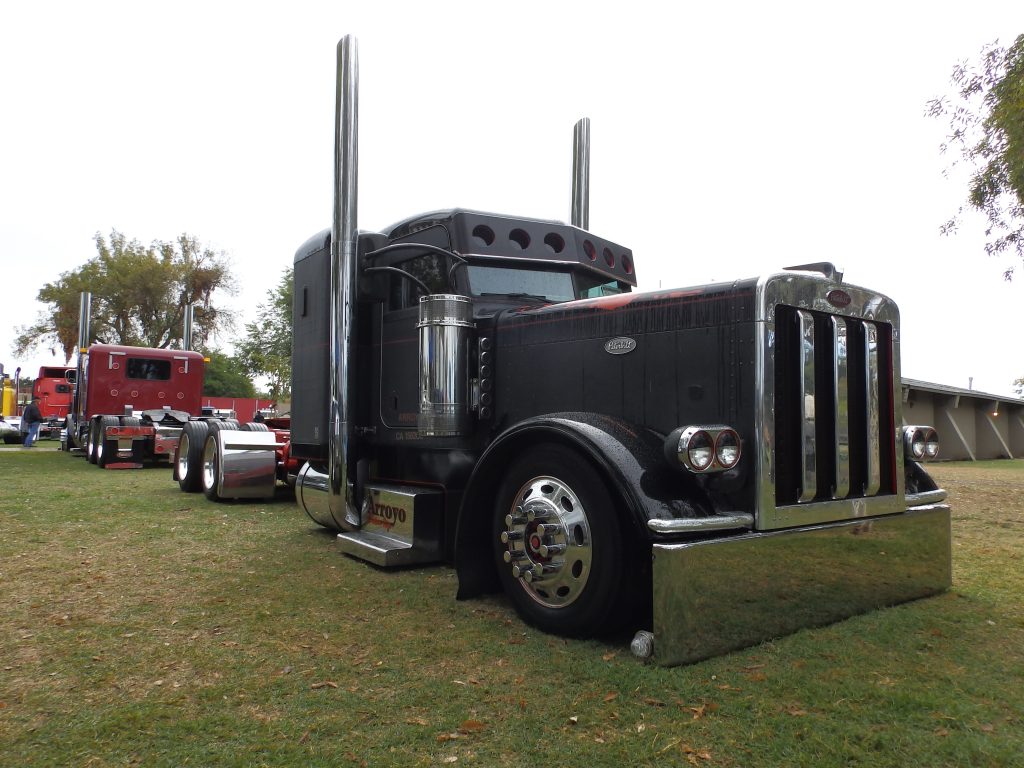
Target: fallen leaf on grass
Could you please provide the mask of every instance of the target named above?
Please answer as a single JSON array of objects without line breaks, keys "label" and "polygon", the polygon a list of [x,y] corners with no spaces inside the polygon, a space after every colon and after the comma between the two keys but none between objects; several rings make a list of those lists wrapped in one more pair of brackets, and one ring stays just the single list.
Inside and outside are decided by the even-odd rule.
[{"label": "fallen leaf on grass", "polygon": [[611,660],[617,656],[617,652],[614,651],[606,653],[602,656],[603,660],[607,662]]},{"label": "fallen leaf on grass", "polygon": [[939,728],[933,731],[934,735],[941,737],[945,737],[949,735],[948,729],[944,728]]},{"label": "fallen leaf on grass", "polygon": [[686,756],[688,761],[692,764],[698,764],[698,760],[703,760],[707,761],[711,760],[711,753],[707,750],[697,750],[689,745],[685,744],[680,748]]},{"label": "fallen leaf on grass", "polygon": [[604,700],[603,698],[604,703],[608,703],[615,700],[619,694],[616,692],[610,692],[604,696]]},{"label": "fallen leaf on grass", "polygon": [[578,723],[578,716],[570,716],[568,720],[571,725],[577,725]]},{"label": "fallen leaf on grass", "polygon": [[441,763],[449,764],[457,762],[458,758],[457,756],[452,755],[443,758]]},{"label": "fallen leaf on grass", "polygon": [[643,703],[652,706],[661,708],[665,706],[664,702],[651,697],[646,697],[643,699]]},{"label": "fallen leaf on grass", "polygon": [[986,733],[991,733],[995,731],[994,725],[990,724],[983,724],[980,726],[980,730]]},{"label": "fallen leaf on grass", "polygon": [[700,719],[709,713],[717,711],[719,709],[719,705],[714,702],[703,702],[699,705],[695,706],[692,705],[686,706],[677,701],[681,705],[683,709],[693,713],[692,718],[694,720]]},{"label": "fallen leaf on grass", "polygon": [[320,689],[329,687],[330,688],[337,689],[338,687],[337,683],[330,681],[323,681],[311,684],[311,689]]},{"label": "fallen leaf on grass", "polygon": [[792,705],[785,710],[789,715],[796,717],[802,717],[807,715],[809,713],[807,711],[801,708],[796,705]]},{"label": "fallen leaf on grass", "polygon": [[460,726],[458,730],[461,733],[466,734],[479,732],[485,730],[486,724],[480,721],[471,719],[463,722]]},{"label": "fallen leaf on grass", "polygon": [[458,733],[454,732],[452,733],[445,733],[439,734],[436,738],[437,742],[442,743],[463,738],[465,737]]},{"label": "fallen leaf on grass", "polygon": [[430,723],[424,718],[420,717],[413,718],[406,719],[406,723],[410,725],[415,725],[426,726]]}]

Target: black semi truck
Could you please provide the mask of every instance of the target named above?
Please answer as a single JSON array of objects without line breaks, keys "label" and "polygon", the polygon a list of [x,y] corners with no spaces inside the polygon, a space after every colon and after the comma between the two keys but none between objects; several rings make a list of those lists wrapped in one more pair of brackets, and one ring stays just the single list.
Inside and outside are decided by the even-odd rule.
[{"label": "black semi truck", "polygon": [[639,293],[633,251],[588,231],[589,123],[576,125],[571,224],[453,209],[408,218],[380,232],[359,231],[356,224],[357,70],[355,41],[339,42],[334,226],[308,240],[296,253],[291,456],[304,464],[295,479],[298,501],[315,522],[338,530],[342,551],[384,567],[436,561],[455,564],[461,599],[503,589],[525,621],[549,632],[581,637],[618,629],[634,632],[633,652],[665,664],[684,663],[810,626],[942,591],[950,585],[950,512],[944,496],[920,465],[939,451],[934,429],[901,426],[899,309],[884,294],[847,284],[835,267],[822,263],[726,283]]}]

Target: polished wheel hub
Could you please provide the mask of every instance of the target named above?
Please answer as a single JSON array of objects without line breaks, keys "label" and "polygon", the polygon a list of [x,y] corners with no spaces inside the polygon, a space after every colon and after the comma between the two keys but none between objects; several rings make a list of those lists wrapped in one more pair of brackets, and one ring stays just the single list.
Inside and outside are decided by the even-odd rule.
[{"label": "polished wheel hub", "polygon": [[540,604],[552,608],[563,607],[573,602],[583,591],[590,573],[592,548],[590,531],[584,507],[571,488],[556,478],[542,475],[529,481],[520,489],[513,507],[506,516],[501,541],[505,545],[504,560],[527,593]]},{"label": "polished wheel hub", "polygon": [[177,468],[178,478],[183,479],[187,476],[188,472],[189,462],[188,455],[190,451],[190,443],[188,435],[183,432],[180,438],[180,443],[178,451]]},{"label": "polished wheel hub", "polygon": [[216,484],[216,471],[215,462],[216,450],[215,439],[206,440],[202,457],[203,487],[206,489],[213,488]]}]

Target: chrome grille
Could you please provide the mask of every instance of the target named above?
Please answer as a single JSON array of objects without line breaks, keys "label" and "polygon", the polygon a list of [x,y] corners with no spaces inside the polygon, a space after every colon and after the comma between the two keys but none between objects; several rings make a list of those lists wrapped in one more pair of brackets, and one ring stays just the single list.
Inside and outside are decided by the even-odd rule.
[{"label": "chrome grille", "polygon": [[775,504],[779,506],[881,496],[896,493],[894,444],[888,437],[893,434],[893,331],[889,323],[787,306],[776,307],[774,372],[775,458]]}]

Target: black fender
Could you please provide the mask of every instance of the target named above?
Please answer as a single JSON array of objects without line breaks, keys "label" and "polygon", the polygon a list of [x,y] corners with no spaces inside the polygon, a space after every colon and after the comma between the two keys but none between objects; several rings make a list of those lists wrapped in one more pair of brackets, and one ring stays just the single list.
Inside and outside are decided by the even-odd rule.
[{"label": "black fender", "polygon": [[668,464],[663,455],[663,436],[619,419],[592,413],[566,412],[532,417],[512,426],[497,437],[482,454],[469,479],[461,504],[455,535],[454,559],[459,581],[457,599],[464,599],[500,589],[494,567],[490,537],[496,492],[505,469],[516,455],[540,443],[555,443],[571,448],[589,460],[606,480],[615,494],[631,538],[629,545],[641,562],[649,562],[651,541],[654,537],[647,525],[649,519],[705,516],[712,513],[711,505],[702,489]]}]

